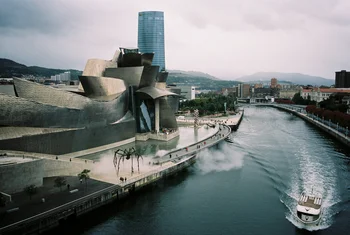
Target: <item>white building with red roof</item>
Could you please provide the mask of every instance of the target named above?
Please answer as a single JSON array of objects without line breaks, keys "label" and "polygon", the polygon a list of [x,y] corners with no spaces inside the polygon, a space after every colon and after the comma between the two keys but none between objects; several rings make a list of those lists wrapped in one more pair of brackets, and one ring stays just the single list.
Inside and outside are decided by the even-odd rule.
[{"label": "white building with red roof", "polygon": [[315,87],[317,88],[307,89],[301,89],[301,91],[300,93],[302,98],[307,100],[310,95],[310,100],[313,101],[320,102],[329,98],[330,95],[334,93],[348,93],[350,96],[350,88],[323,88]]}]

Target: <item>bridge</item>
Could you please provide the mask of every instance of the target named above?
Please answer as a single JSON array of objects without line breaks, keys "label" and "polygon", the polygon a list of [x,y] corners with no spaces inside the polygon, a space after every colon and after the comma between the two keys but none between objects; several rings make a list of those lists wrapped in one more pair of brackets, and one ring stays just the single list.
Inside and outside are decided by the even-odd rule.
[{"label": "bridge", "polygon": [[250,104],[255,103],[268,103],[273,102],[274,98],[275,97],[266,97],[264,98],[238,98],[237,101],[239,103],[246,103]]}]

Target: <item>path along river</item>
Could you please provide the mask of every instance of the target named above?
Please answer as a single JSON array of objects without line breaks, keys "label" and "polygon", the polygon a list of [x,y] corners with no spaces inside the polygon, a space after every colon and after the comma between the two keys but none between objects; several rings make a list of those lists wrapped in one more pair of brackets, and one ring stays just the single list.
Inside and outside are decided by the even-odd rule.
[{"label": "path along river", "polygon": [[[350,234],[350,166],[349,150],[314,127],[297,117],[270,107],[257,107],[251,106],[245,108],[245,116],[238,131],[231,134],[234,144],[222,143],[217,150],[215,148],[201,152],[198,161],[185,172],[171,178],[128,199],[121,205],[111,205],[81,218],[69,230],[78,234],[150,234],[154,235],[207,234],[267,234],[271,235],[306,234]],[[313,186],[314,191],[323,195],[324,199],[325,212],[320,226],[303,229],[293,216],[299,194],[304,191],[310,192]]]}]

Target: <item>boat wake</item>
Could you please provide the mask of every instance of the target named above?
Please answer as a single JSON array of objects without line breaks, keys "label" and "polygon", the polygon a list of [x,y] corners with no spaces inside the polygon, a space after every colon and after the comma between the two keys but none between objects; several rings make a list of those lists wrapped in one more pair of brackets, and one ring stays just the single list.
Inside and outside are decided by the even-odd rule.
[{"label": "boat wake", "polygon": [[[333,222],[333,216],[338,213],[336,204],[341,201],[336,189],[336,173],[334,163],[323,153],[322,155],[322,150],[314,151],[310,151],[303,145],[295,155],[295,156],[299,163],[299,167],[295,167],[292,175],[290,188],[286,192],[280,199],[281,201],[288,209],[286,213],[286,218],[297,227],[301,229],[305,229],[311,231],[325,229],[331,226]],[[304,192],[310,193],[313,192],[317,196],[323,196],[323,201],[322,206],[323,210],[321,220],[319,225],[306,225],[298,221],[296,217],[296,208],[300,194]]]},{"label": "boat wake", "polygon": [[236,150],[235,149],[234,154],[230,145],[232,144],[222,143],[218,149],[213,148],[209,149],[205,149],[198,154],[198,158],[196,166],[202,174],[206,174],[212,172],[228,171],[234,169],[240,169],[243,165],[243,159],[244,153]]}]

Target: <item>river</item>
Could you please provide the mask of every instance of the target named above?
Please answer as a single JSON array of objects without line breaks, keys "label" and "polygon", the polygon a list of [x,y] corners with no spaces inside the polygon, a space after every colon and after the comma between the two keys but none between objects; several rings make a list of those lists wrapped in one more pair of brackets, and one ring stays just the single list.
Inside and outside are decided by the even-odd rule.
[{"label": "river", "polygon": [[[291,234],[350,234],[350,154],[349,150],[310,124],[297,117],[270,107],[246,106],[244,118],[237,132],[232,133],[233,144],[223,142],[219,147],[201,152],[197,162],[187,170],[131,197],[119,204],[115,203],[79,218],[68,230],[77,234],[130,234],[173,235],[252,234],[286,235]],[[306,229],[293,218],[299,194],[304,191],[309,192],[313,189],[315,193],[323,194],[324,214],[320,225]],[[55,229],[48,234],[62,233],[61,229]]]}]

